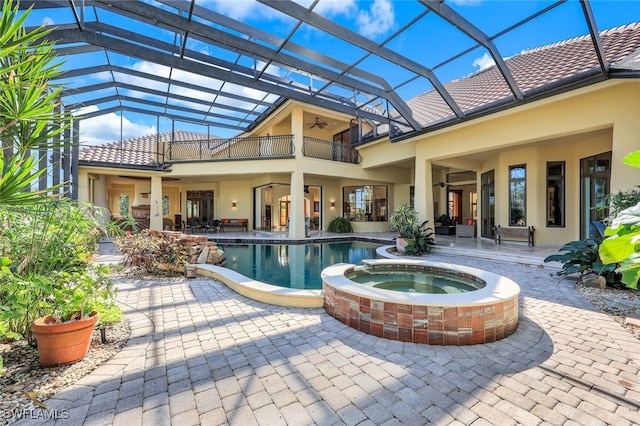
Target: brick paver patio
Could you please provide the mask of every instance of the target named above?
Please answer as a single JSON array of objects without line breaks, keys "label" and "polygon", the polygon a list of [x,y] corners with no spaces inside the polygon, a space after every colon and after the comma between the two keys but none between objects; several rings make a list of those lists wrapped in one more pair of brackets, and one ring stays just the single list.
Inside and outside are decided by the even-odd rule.
[{"label": "brick paver patio", "polygon": [[[178,278],[150,280],[119,279],[119,296],[131,324],[133,336],[125,348],[114,358],[47,402],[48,408],[67,409],[69,417],[56,424],[116,425],[163,424],[181,425],[327,425],[460,424],[469,425],[608,424],[623,425],[640,424],[640,342],[609,317],[593,309],[575,290],[573,281],[550,276],[550,269],[471,258],[455,258],[455,262],[489,270],[512,278],[521,285],[519,329],[511,336],[494,344],[457,347],[441,347],[385,340],[353,330],[327,315],[323,309],[283,308],[247,300],[215,280]],[[429,255],[435,261],[453,261],[452,255]],[[42,420],[18,423],[46,423]]]}]

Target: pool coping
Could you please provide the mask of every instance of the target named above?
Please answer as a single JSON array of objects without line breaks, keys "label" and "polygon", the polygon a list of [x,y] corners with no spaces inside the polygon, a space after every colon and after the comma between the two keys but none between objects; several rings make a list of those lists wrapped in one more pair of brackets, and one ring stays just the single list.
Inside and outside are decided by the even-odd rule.
[{"label": "pool coping", "polygon": [[[481,269],[448,263],[408,259],[401,259],[401,264],[426,266],[468,274],[476,277],[485,282],[485,286],[480,289],[464,293],[448,294],[425,294],[379,289],[368,286],[361,285],[347,278],[345,273],[358,265],[343,263],[333,265],[326,268],[321,273],[322,281],[328,283],[334,288],[360,297],[371,298],[391,303],[404,303],[417,305],[462,306],[480,306],[498,302],[510,298],[519,296],[520,287],[512,279]],[[363,260],[363,264],[376,265],[398,265],[399,259],[372,259],[370,260]]]},{"label": "pool coping", "polygon": [[221,281],[234,291],[253,300],[279,306],[288,307],[319,308],[324,306],[324,297],[321,290],[316,290],[294,289],[272,285],[250,278],[230,269],[219,266],[208,264],[194,264],[199,275],[207,276],[215,279]]},{"label": "pool coping", "polygon": [[[236,292],[253,300],[284,307],[319,308],[324,307],[324,296],[321,290],[295,289],[268,284],[248,277],[230,269],[220,266],[208,264],[192,264],[188,266],[196,266],[196,274],[213,278],[222,282]],[[304,244],[323,242],[335,242],[356,241],[378,243],[383,244],[389,240],[377,240],[373,238],[362,237],[358,238],[348,237],[330,237],[301,240],[296,243],[292,243],[291,240],[263,239],[238,239],[238,243],[272,244]],[[216,240],[208,239],[217,243],[236,243],[233,238]],[[395,246],[391,245],[384,245],[376,249],[377,254],[382,255],[377,251],[385,248],[385,251]]]},{"label": "pool coping", "polygon": [[301,239],[290,239],[268,238],[228,237],[217,237],[207,236],[208,241],[215,242],[219,244],[229,243],[236,244],[282,244],[299,245],[319,243],[344,242],[357,241],[364,242],[368,242],[387,245],[393,242],[394,238],[379,238],[368,236],[346,236],[342,237],[338,236],[330,236],[324,237],[320,236],[314,237],[309,237]]}]

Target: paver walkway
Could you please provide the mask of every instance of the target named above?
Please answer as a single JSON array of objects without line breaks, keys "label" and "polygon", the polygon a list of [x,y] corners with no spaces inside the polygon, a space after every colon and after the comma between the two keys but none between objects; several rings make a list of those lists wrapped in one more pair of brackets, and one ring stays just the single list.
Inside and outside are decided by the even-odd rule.
[{"label": "paver walkway", "polygon": [[[382,425],[404,424],[525,425],[551,424],[556,425],[640,424],[640,343],[608,316],[595,311],[575,290],[572,281],[551,277],[549,269],[469,258],[455,258],[456,262],[506,275],[521,285],[519,329],[511,336],[493,344],[457,347],[441,347],[392,341],[353,331],[319,309],[281,308],[245,299],[215,280],[174,278],[151,281],[128,279],[119,280],[119,297],[131,322],[133,337],[116,357],[46,403],[51,409],[68,410],[68,417],[55,424],[120,425],[306,425],[311,424]],[[452,261],[451,255],[430,255],[430,260]],[[41,423],[45,421],[22,422],[17,424]]]}]

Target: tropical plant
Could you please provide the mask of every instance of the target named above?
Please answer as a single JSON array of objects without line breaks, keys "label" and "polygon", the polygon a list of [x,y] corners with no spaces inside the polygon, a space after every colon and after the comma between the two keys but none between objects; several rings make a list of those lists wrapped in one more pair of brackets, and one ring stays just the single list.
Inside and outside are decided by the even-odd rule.
[{"label": "tropical plant", "polygon": [[427,226],[428,221],[424,221],[415,231],[414,235],[411,237],[412,243],[408,244],[405,249],[405,253],[409,255],[420,255],[426,253],[430,253],[432,248],[435,244],[434,234],[433,229]]},{"label": "tropical plant", "polygon": [[452,226],[456,224],[452,217],[451,217],[446,214],[442,214],[442,215],[438,217],[434,222],[439,223],[443,226]]},{"label": "tropical plant", "polygon": [[0,209],[0,221],[11,224],[0,233],[0,245],[5,266],[0,274],[0,324],[4,323],[12,333],[28,337],[30,333],[29,326],[35,319],[46,314],[52,314],[59,319],[71,319],[71,312],[79,312],[81,317],[91,312],[93,304],[99,301],[110,301],[114,294],[105,269],[92,266],[89,261],[97,246],[99,237],[105,232],[93,214],[95,209],[85,209],[72,200],[60,199],[38,204],[29,209]]},{"label": "tropical plant", "polygon": [[399,232],[401,238],[412,239],[418,233],[421,226],[417,213],[412,207],[405,203],[396,207],[392,213],[389,219],[391,230]]},{"label": "tropical plant", "polygon": [[[38,167],[38,159],[32,152],[62,146],[64,142],[61,137],[65,129],[65,117],[57,112],[56,100],[62,89],[49,87],[50,79],[60,74],[54,62],[53,45],[45,40],[48,31],[41,27],[28,32],[23,25],[30,11],[20,14],[18,4],[10,0],[3,0],[0,18],[0,139],[2,146],[0,150],[0,205],[2,209],[14,206],[28,206],[46,199],[58,185],[42,190],[32,191],[32,184],[38,181],[47,170]],[[0,340],[19,338],[19,333],[12,329],[11,323],[6,321],[7,315],[15,317],[20,314],[12,311],[16,297],[14,290],[28,298],[32,297],[23,286],[14,286],[17,278],[9,268],[13,263],[2,240],[0,248]],[[5,220],[0,220],[0,238],[5,230],[11,228]],[[51,126],[52,120],[58,122],[58,126]]]},{"label": "tropical plant", "polygon": [[352,233],[352,226],[349,220],[343,217],[335,217],[330,220],[327,228],[328,232],[343,233]]},{"label": "tropical plant", "polygon": [[[605,231],[606,238],[599,248],[599,254],[603,262],[617,266],[616,271],[622,275],[621,280],[628,288],[637,288],[640,277],[640,202],[633,206],[619,212],[609,225]],[[627,155],[624,159],[624,163],[631,166],[640,168],[640,151],[636,151]]]},{"label": "tropical plant", "polygon": [[92,252],[96,247],[101,228],[92,209],[83,208],[73,201],[60,199],[55,193],[65,182],[35,191],[34,184],[39,184],[47,169],[39,167],[40,158],[34,154],[64,147],[67,143],[63,136],[70,123],[68,114],[60,113],[59,100],[63,87],[51,85],[50,81],[60,75],[59,64],[54,53],[53,44],[45,39],[50,32],[42,27],[27,31],[24,25],[30,10],[20,13],[17,2],[3,0],[0,21],[0,139],[2,145],[0,159],[0,339],[15,339],[29,335],[31,322],[36,318],[45,314],[54,314],[61,319],[71,319],[74,315],[84,316],[97,301],[108,302],[114,293],[104,268],[93,268],[88,262]]},{"label": "tropical plant", "polygon": [[[33,190],[32,186],[47,171],[37,166],[39,159],[33,152],[44,151],[54,148],[59,149],[67,143],[62,136],[70,124],[68,115],[59,112],[59,99],[63,87],[50,85],[50,80],[60,75],[59,65],[51,42],[45,40],[50,31],[41,26],[28,32],[23,25],[30,11],[19,14],[18,4],[14,6],[12,0],[3,0],[2,13],[0,20],[0,140],[3,148],[0,152],[0,206],[11,206],[30,205],[50,196],[52,190],[60,187],[63,183],[40,190]],[[4,158],[7,152],[11,153],[9,158]]]},{"label": "tropical plant", "polygon": [[617,277],[615,273],[616,265],[608,265],[602,261],[599,255],[599,248],[605,238],[604,233],[604,225],[600,222],[593,222],[590,226],[590,237],[584,240],[572,241],[564,245],[560,250],[563,254],[556,254],[548,256],[543,261],[548,262],[556,261],[562,263],[562,268],[556,275],[561,276],[565,276],[577,273],[582,275],[588,273],[593,273],[604,276],[609,284],[613,284],[617,281]]}]

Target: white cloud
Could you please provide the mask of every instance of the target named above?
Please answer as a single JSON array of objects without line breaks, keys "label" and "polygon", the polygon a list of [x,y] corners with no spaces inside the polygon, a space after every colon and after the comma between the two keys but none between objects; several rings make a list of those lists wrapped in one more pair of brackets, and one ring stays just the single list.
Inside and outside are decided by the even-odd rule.
[{"label": "white cloud", "polygon": [[[225,92],[242,96],[257,100],[260,100],[267,94],[262,91],[230,83],[223,84],[222,81],[205,76],[188,72],[182,70],[174,69],[171,76],[175,80],[186,82],[199,86],[217,90],[221,89]],[[167,78],[169,75],[169,68],[163,65],[142,61],[133,65],[133,69],[149,74],[161,76]],[[213,101],[215,95],[195,89],[190,89],[180,86],[172,85],[171,93],[178,93],[183,96],[206,101]],[[224,98],[228,100],[224,104],[247,108],[254,107],[243,101],[230,98]],[[118,79],[140,85],[140,78],[123,74]],[[166,90],[166,84],[151,81],[146,83],[146,87],[153,88],[160,90]],[[276,75],[280,75],[285,72],[280,68],[272,65],[267,68],[266,72]],[[265,63],[260,61],[258,65],[259,70]],[[175,103],[181,103],[181,101],[175,101]]]},{"label": "white cloud", "polygon": [[215,11],[222,14],[237,20],[258,19],[286,19],[279,13],[267,6],[261,4],[253,0],[206,0],[203,2],[212,5]]},{"label": "white cloud", "polygon": [[42,18],[41,24],[44,26],[50,26],[55,25],[55,23],[53,19],[49,16],[46,16]]},{"label": "white cloud", "polygon": [[320,0],[313,10],[315,12],[326,17],[343,15],[348,16],[351,12],[351,11],[357,9],[356,5],[355,0]]},{"label": "white cloud", "polygon": [[[124,140],[135,137],[152,134],[156,133],[156,127],[147,125],[140,123],[134,123],[125,117],[121,119],[119,114],[113,113],[109,113],[91,118],[80,120],[80,143],[86,145],[98,145],[121,140],[120,130],[122,124],[122,139]],[[90,106],[79,111],[78,114],[84,114],[97,111],[98,107],[94,106]]]},{"label": "white cloud", "polygon": [[491,56],[486,51],[482,56],[475,59],[472,63],[473,66],[478,68],[478,71],[481,71],[495,65],[495,62]]},{"label": "white cloud", "polygon": [[[237,20],[260,19],[266,19],[289,20],[291,19],[265,5],[263,5],[253,0],[204,0],[208,3],[211,4],[216,11]],[[333,17],[343,15],[347,16],[357,9],[356,0],[320,0],[313,9],[314,12],[326,17]],[[314,0],[292,0],[305,8],[309,8]]]},{"label": "white cloud", "polygon": [[[352,11],[357,10],[356,1],[354,0],[319,0],[312,11],[326,17],[343,15],[348,16]],[[296,3],[308,9],[313,4],[313,0],[292,0]]]},{"label": "white cloud", "polygon": [[386,33],[395,25],[395,16],[393,6],[389,0],[375,0],[371,6],[369,11],[361,10],[358,14],[356,25],[359,33],[367,37],[373,38]]},{"label": "white cloud", "polygon": [[216,10],[220,13],[235,19],[238,20],[242,20],[252,15],[256,8],[256,3],[252,0],[213,0],[212,2],[215,6]]},{"label": "white cloud", "polygon": [[[89,145],[103,144],[120,140],[120,113],[109,113],[80,121],[80,135],[81,143]],[[278,97],[274,95],[268,95],[262,91],[229,83],[222,85],[222,81],[185,71],[174,69],[170,77],[174,79],[213,89],[220,89],[231,94],[235,94],[260,101],[267,95],[266,102],[274,102]],[[122,122],[122,140],[155,133],[157,127],[143,123],[134,123],[124,116]],[[144,80],[139,77],[126,74],[118,73],[117,80],[137,86],[163,91],[167,90],[167,84],[150,80]],[[135,63],[132,68],[138,71],[167,78],[171,69],[163,65],[143,61]],[[180,86],[172,85],[171,92],[195,99],[213,102],[215,95],[194,89],[190,89]],[[221,95],[217,102],[219,108],[213,105],[215,112],[224,113],[220,108],[224,109],[224,105],[250,109],[254,108],[254,104]],[[141,91],[134,91],[128,90],[127,94],[132,97],[156,100],[156,95],[150,95]],[[206,111],[207,107],[176,99],[172,104],[179,105]],[[96,105],[79,110],[78,115],[100,110]],[[272,65],[267,71],[277,74],[284,71]],[[149,121],[155,120],[151,115]],[[229,111],[229,115],[236,114]],[[265,65],[261,62],[260,67]]]}]

